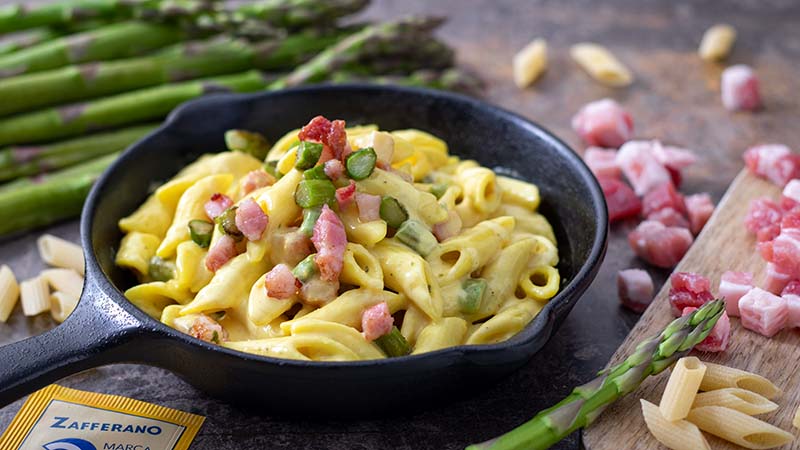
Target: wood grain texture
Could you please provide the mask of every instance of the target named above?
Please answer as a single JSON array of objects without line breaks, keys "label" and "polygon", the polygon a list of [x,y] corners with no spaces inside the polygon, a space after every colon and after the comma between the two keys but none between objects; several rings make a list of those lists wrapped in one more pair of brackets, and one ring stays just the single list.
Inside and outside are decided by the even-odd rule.
[{"label": "wood grain texture", "polygon": [[[743,222],[750,201],[761,196],[778,197],[781,189],[743,171],[737,176],[711,220],[675,271],[696,272],[710,277],[715,294],[721,274],[727,270],[750,271],[754,273],[756,284],[762,286],[765,278],[765,263],[755,249],[755,238],[744,229]],[[700,359],[754,372],[766,377],[783,390],[783,394],[775,400],[780,406],[778,410],[758,417],[796,435],[797,430],[792,427],[792,419],[800,401],[800,335],[796,330],[784,330],[772,338],[767,338],[743,328],[737,318],[731,318],[732,331],[730,347],[723,353],[692,352]],[[588,450],[618,450],[623,443],[626,448],[641,450],[664,449],[650,434],[643,420],[639,400],[643,398],[658,405],[669,375],[667,371],[657,376],[647,379],[638,390],[611,406],[591,427],[584,431],[584,444]],[[616,364],[629,355],[642,340],[658,333],[673,319],[667,297],[669,285],[665,284],[641,319],[611,359],[609,365]],[[741,449],[739,447],[707,434],[713,449]],[[800,450],[800,439],[792,445],[781,448]]]}]

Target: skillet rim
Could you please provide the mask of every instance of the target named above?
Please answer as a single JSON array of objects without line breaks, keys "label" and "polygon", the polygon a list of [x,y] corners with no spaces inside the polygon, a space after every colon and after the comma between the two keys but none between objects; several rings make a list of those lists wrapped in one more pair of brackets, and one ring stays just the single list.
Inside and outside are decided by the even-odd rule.
[{"label": "skillet rim", "polygon": [[[608,237],[608,219],[605,200],[598,182],[585,163],[572,148],[541,125],[518,114],[484,101],[456,93],[422,88],[362,83],[324,84],[304,86],[276,91],[240,94],[213,94],[184,103],[171,112],[162,125],[127,148],[119,158],[106,169],[93,186],[82,211],[80,223],[80,234],[86,261],[87,286],[90,282],[110,301],[118,305],[138,321],[136,329],[163,334],[184,344],[205,351],[218,352],[250,362],[301,368],[311,367],[330,370],[421,363],[431,360],[469,362],[469,355],[484,356],[534,344],[535,339],[545,339],[532,354],[536,353],[554,334],[553,325],[567,316],[559,318],[557,314],[563,306],[574,307],[596,275],[605,255]],[[235,350],[205,342],[178,331],[149,316],[125,298],[123,293],[111,281],[98,262],[92,243],[93,216],[104,187],[114,182],[111,175],[122,168],[128,160],[134,158],[138,148],[145,146],[156,136],[177,125],[182,115],[195,108],[206,109],[221,103],[236,103],[243,107],[254,102],[265,102],[274,97],[298,95],[311,95],[322,91],[345,92],[359,91],[376,94],[389,92],[398,95],[426,96],[458,106],[465,106],[484,110],[495,120],[504,121],[533,135],[554,149],[587,186],[590,192],[589,202],[595,213],[596,227],[589,256],[574,276],[521,331],[507,340],[496,344],[461,345],[416,355],[370,360],[332,362],[298,360],[266,356]]]}]

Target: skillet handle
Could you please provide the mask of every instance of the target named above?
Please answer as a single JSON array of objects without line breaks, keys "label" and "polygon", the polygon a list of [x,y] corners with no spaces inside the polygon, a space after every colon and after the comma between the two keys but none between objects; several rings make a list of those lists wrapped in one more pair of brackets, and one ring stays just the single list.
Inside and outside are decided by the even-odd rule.
[{"label": "skillet handle", "polygon": [[61,378],[95,367],[124,360],[120,350],[140,334],[138,321],[110,299],[100,290],[87,285],[75,310],[62,324],[47,332],[27,339],[0,347],[0,408]]}]

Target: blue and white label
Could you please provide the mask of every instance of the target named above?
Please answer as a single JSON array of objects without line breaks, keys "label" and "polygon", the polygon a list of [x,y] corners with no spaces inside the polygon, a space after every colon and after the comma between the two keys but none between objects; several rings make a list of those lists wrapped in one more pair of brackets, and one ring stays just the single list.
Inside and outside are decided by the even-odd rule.
[{"label": "blue and white label", "polygon": [[48,443],[42,447],[46,450],[98,450],[92,443],[82,439],[74,438],[67,438]]}]

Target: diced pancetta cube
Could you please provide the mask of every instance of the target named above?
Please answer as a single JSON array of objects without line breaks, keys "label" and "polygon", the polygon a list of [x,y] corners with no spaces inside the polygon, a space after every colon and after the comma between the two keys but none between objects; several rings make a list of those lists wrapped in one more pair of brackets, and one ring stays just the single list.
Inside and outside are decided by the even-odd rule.
[{"label": "diced pancetta cube", "polygon": [[380,219],[380,208],[381,196],[369,194],[366,193],[356,192],[355,199],[359,213],[359,219],[363,222],[368,222],[378,220]]},{"label": "diced pancetta cube", "polygon": [[721,78],[721,92],[722,102],[725,108],[732,111],[738,111],[743,110],[752,111],[758,109],[761,105],[761,99],[758,79],[752,69],[748,66],[741,64],[727,67],[722,73]]},{"label": "diced pancetta cube", "polygon": [[632,189],[619,179],[614,178],[600,177],[598,181],[604,194],[608,208],[609,222],[613,223],[615,221],[638,216],[641,212],[642,206],[641,202]]},{"label": "diced pancetta cube", "polygon": [[344,210],[355,198],[356,192],[356,186],[354,181],[350,180],[349,185],[336,189],[335,193],[335,197],[339,206],[340,211]]},{"label": "diced pancetta cube", "polygon": [[759,288],[754,288],[741,298],[739,304],[741,324],[746,328],[768,337],[774,336],[778,332],[786,326],[788,315],[788,309],[785,299]]},{"label": "diced pancetta cube", "polygon": [[788,228],[784,226],[781,230],[779,235],[773,240],[769,242],[758,243],[758,248],[764,259],[775,264],[780,271],[789,274],[800,274],[800,228]]},{"label": "diced pancetta cube", "polygon": [[463,224],[460,215],[454,210],[448,210],[448,219],[443,222],[438,223],[433,226],[433,233],[439,242],[442,242],[451,237],[458,235],[460,232]]},{"label": "diced pancetta cube", "polygon": [[303,232],[295,228],[275,230],[271,235],[270,258],[273,264],[284,263],[293,267],[307,256],[312,253],[311,248],[312,244],[308,236]]},{"label": "diced pancetta cube", "polygon": [[779,226],[782,218],[783,212],[777,203],[766,197],[762,197],[751,202],[747,213],[744,220],[746,229],[752,233],[756,234],[761,230],[770,226]]},{"label": "diced pancetta cube", "polygon": [[276,299],[286,299],[296,294],[300,286],[299,282],[293,274],[291,268],[287,265],[282,263],[273,267],[265,276],[265,286],[268,297]]},{"label": "diced pancetta cube", "polygon": [[667,182],[649,191],[644,197],[642,202],[643,206],[643,213],[646,217],[655,212],[665,208],[671,208],[682,214],[686,214],[686,207],[683,195],[678,192],[671,182]]},{"label": "diced pancetta cube", "polygon": [[345,129],[346,123],[341,120],[330,121],[322,116],[316,116],[306,125],[301,130],[298,134],[298,138],[302,141],[312,141],[322,143],[327,149],[323,150],[332,153],[327,157],[324,156],[319,159],[323,163],[330,159],[341,159],[351,152],[347,138]]},{"label": "diced pancetta cube", "polygon": [[273,185],[276,181],[275,177],[263,170],[259,169],[250,172],[241,179],[240,184],[240,191],[242,195],[247,195],[256,190],[265,187]]},{"label": "diced pancetta cube", "polygon": [[752,173],[766,179],[779,186],[785,186],[791,179],[800,178],[800,155],[794,155],[787,146],[780,144],[761,144],[750,148],[742,155],[748,168]]},{"label": "diced pancetta cube", "polygon": [[598,147],[588,147],[584,153],[584,161],[597,178],[603,177],[618,178],[621,176],[621,170],[616,161],[617,150],[613,149],[606,149]]},{"label": "diced pancetta cube", "polygon": [[643,222],[627,236],[631,247],[640,258],[653,265],[664,268],[674,267],[686,253],[693,242],[693,238],[688,229],[676,227],[666,227],[662,223],[648,220]]},{"label": "diced pancetta cube", "polygon": [[680,188],[680,187],[682,183],[682,176],[681,171],[673,168],[667,167],[666,168],[670,175],[672,183],[676,188]]},{"label": "diced pancetta cube", "polygon": [[714,205],[710,196],[706,193],[701,193],[688,196],[685,199],[686,208],[692,233],[696,235],[699,234],[714,212]]},{"label": "diced pancetta cube", "polygon": [[205,263],[207,269],[212,272],[215,272],[230,260],[235,257],[238,253],[235,240],[229,235],[225,234],[220,237],[214,245],[209,250],[206,256]]},{"label": "diced pancetta cube", "polygon": [[690,224],[686,217],[671,207],[668,207],[654,212],[647,216],[645,220],[651,220],[660,222],[666,226],[671,227],[679,227],[688,229],[690,228]]},{"label": "diced pancetta cube", "polygon": [[618,272],[617,279],[618,295],[622,305],[636,312],[640,313],[644,311],[652,301],[654,296],[654,288],[652,279],[646,271],[639,269],[627,269]]},{"label": "diced pancetta cube", "polygon": [[337,281],[343,266],[343,259],[347,241],[344,226],[338,216],[326,205],[324,205],[321,213],[313,229],[312,242],[317,250],[317,253],[314,259],[319,269],[322,280],[327,281]]},{"label": "diced pancetta cube", "polygon": [[739,309],[738,305],[740,298],[753,288],[753,277],[752,273],[748,272],[726,271],[721,278],[718,292],[720,297],[724,297],[726,304],[726,311],[728,316],[735,317],[739,317]]},{"label": "diced pancetta cube", "polygon": [[785,211],[789,211],[800,205],[800,179],[792,179],[787,183],[782,192],[781,202],[781,206]]},{"label": "diced pancetta cube", "polygon": [[330,159],[324,163],[323,170],[326,176],[332,180],[336,180],[340,178],[344,173],[345,169],[344,164],[340,160],[336,159]]},{"label": "diced pancetta cube", "polygon": [[678,289],[687,290],[693,293],[699,293],[707,291],[710,291],[711,282],[709,278],[699,274],[691,272],[675,272],[670,277],[670,281],[672,289]]},{"label": "diced pancetta cube", "polygon": [[219,193],[215,193],[204,205],[204,209],[208,218],[213,221],[218,216],[233,205],[233,201],[226,195]]},{"label": "diced pancetta cube", "polygon": [[792,280],[787,285],[782,292],[781,296],[786,300],[788,313],[787,320],[787,327],[794,328],[800,327],[800,280]]},{"label": "diced pancetta cube", "polygon": [[676,272],[670,276],[671,287],[668,296],[672,311],[675,316],[679,316],[685,307],[699,307],[714,298],[710,291],[710,281],[708,278],[698,274],[689,272]]},{"label": "diced pancetta cube", "polygon": [[387,302],[381,302],[366,309],[362,314],[362,329],[364,336],[367,340],[372,341],[390,332],[394,323],[394,319],[391,315]]},{"label": "diced pancetta cube", "polygon": [[228,339],[228,334],[220,324],[209,316],[205,314],[198,314],[197,316],[192,322],[191,326],[188,330],[188,334],[198,339],[208,342],[218,344]]},{"label": "diced pancetta cube", "polygon": [[572,119],[572,128],[588,145],[613,148],[617,148],[630,139],[633,134],[633,121],[631,115],[618,103],[611,99],[607,98],[586,104],[579,111]]},{"label": "diced pancetta cube", "polygon": [[775,294],[780,294],[792,278],[791,274],[784,272],[773,263],[769,262],[766,266],[766,275],[765,288],[766,290]]},{"label": "diced pancetta cube", "polygon": [[757,242],[761,243],[771,241],[780,234],[780,225],[776,225],[767,226],[759,230],[756,234]]},{"label": "diced pancetta cube", "polygon": [[[694,346],[694,350],[705,352],[721,352],[726,350],[729,344],[731,329],[730,320],[727,313],[723,312],[707,337],[700,343]],[[682,317],[690,314],[698,308],[696,307],[685,307],[682,312]]]},{"label": "diced pancetta cube", "polygon": [[269,223],[269,218],[260,206],[251,198],[245,198],[238,206],[236,210],[235,219],[236,226],[248,240],[253,241],[260,240]]},{"label": "diced pancetta cube", "polygon": [[709,292],[704,292],[695,294],[686,290],[679,290],[671,289],[668,295],[668,299],[670,303],[672,313],[677,317],[679,316],[684,307],[699,307],[708,302],[714,299],[712,294]]},{"label": "diced pancetta cube", "polygon": [[659,162],[652,153],[653,142],[647,141],[629,141],[620,148],[617,155],[617,161],[623,173],[626,177],[633,187],[636,194],[642,196],[651,190],[664,184],[672,181],[672,177],[665,167]]},{"label": "diced pancetta cube", "polygon": [[693,151],[673,146],[667,146],[655,141],[652,150],[653,154],[658,161],[665,167],[679,171],[688,167],[695,163],[697,161],[697,157]]}]

